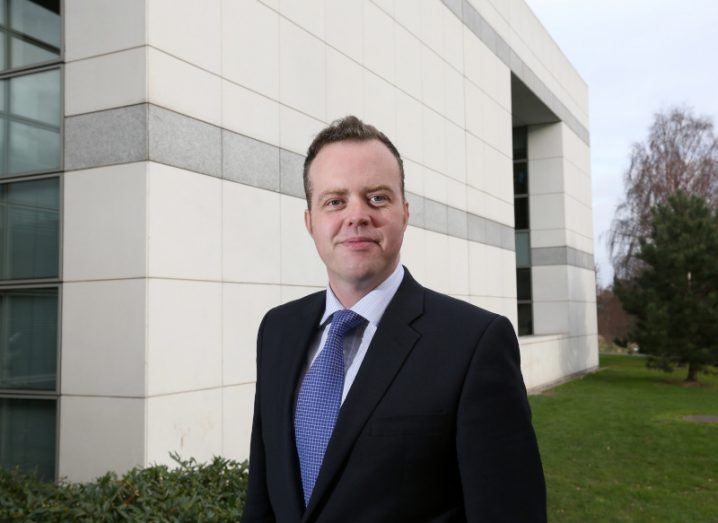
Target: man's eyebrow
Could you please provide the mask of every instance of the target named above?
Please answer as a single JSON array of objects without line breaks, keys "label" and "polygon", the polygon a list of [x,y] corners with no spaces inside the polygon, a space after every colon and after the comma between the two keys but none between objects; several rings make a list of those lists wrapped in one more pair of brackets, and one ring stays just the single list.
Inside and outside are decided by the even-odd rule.
[{"label": "man's eyebrow", "polygon": [[365,191],[368,193],[383,191],[386,191],[392,193],[394,192],[392,188],[390,186],[386,185],[377,185],[375,186],[370,187]]},{"label": "man's eyebrow", "polygon": [[349,192],[345,189],[340,189],[337,188],[333,189],[329,189],[321,192],[317,197],[318,200],[321,200],[326,197],[330,195],[344,195],[348,193]]}]

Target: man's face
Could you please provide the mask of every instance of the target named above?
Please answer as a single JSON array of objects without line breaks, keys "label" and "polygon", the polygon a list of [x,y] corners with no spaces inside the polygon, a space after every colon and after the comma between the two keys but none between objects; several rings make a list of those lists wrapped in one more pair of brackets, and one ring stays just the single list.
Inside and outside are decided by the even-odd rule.
[{"label": "man's face", "polygon": [[309,174],[311,186],[311,209],[305,212],[305,224],[314,241],[319,254],[327,268],[330,284],[370,290],[389,276],[398,263],[401,246],[409,215],[408,205],[402,198],[398,162],[386,146],[378,140],[364,141],[342,141],[323,146],[311,164]]}]

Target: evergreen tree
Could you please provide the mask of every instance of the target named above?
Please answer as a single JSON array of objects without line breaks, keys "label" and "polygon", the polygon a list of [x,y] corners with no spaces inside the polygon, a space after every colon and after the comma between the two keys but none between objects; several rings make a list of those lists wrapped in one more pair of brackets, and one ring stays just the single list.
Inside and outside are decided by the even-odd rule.
[{"label": "evergreen tree", "polygon": [[644,263],[642,272],[630,280],[614,280],[614,288],[626,311],[634,315],[636,320],[631,339],[639,344],[639,351],[649,355],[648,365],[670,371],[676,365],[688,365],[687,382],[697,382],[699,371],[708,365],[718,365],[718,214],[702,198],[679,191],[652,209],[652,223],[650,237],[640,240],[640,249],[637,257]]}]

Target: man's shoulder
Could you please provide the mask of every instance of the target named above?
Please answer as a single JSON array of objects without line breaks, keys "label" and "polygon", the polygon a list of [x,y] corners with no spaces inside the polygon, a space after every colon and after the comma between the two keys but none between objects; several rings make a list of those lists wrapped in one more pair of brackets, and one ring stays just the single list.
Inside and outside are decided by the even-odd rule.
[{"label": "man's shoulder", "polygon": [[489,324],[501,316],[498,314],[463,300],[424,287],[425,299],[425,314],[435,316],[450,318],[455,321],[469,321],[473,324]]},{"label": "man's shoulder", "polygon": [[321,290],[288,302],[282,304],[272,308],[265,314],[264,321],[280,321],[287,317],[292,317],[301,312],[305,311],[309,308],[314,308],[325,302],[326,290]]}]

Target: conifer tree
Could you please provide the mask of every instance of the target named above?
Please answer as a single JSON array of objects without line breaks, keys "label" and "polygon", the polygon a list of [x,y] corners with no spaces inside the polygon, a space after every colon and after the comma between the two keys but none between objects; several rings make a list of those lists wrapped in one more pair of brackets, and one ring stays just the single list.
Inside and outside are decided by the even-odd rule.
[{"label": "conifer tree", "polygon": [[650,236],[640,240],[640,248],[637,256],[643,263],[643,270],[631,280],[614,279],[614,288],[626,311],[634,315],[636,320],[631,339],[639,344],[639,351],[649,355],[648,365],[670,371],[677,365],[688,365],[687,382],[697,382],[699,371],[709,365],[718,365],[718,213],[702,198],[679,191],[652,209],[652,223]]}]

